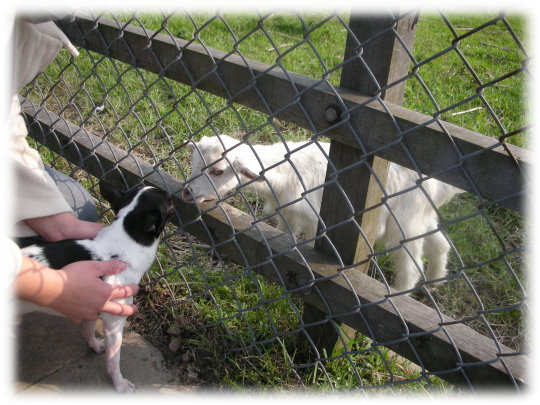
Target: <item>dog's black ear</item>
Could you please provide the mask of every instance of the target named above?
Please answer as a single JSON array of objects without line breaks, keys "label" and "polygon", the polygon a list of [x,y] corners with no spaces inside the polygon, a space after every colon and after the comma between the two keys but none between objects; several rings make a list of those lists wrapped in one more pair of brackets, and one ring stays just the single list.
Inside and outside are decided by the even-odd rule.
[{"label": "dog's black ear", "polygon": [[161,222],[162,222],[160,218],[161,216],[159,212],[157,211],[150,211],[145,213],[144,224],[144,228],[143,228],[145,233],[158,234],[159,234],[158,229],[161,228]]},{"label": "dog's black ear", "polygon": [[99,184],[101,194],[104,199],[109,202],[113,211],[117,214],[123,203],[122,198],[124,194],[118,187],[111,184],[103,180],[101,180]]},{"label": "dog's black ear", "polygon": [[157,237],[161,234],[171,214],[172,210],[166,209],[159,210],[152,210],[145,213],[144,224],[144,233],[155,235]]}]

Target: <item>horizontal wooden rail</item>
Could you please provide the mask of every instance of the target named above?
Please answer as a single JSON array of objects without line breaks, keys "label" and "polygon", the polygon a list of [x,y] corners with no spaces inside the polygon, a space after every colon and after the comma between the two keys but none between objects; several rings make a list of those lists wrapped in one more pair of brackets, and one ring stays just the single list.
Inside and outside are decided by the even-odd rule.
[{"label": "horizontal wooden rail", "polygon": [[345,323],[417,364],[454,384],[470,385],[476,389],[487,386],[521,386],[525,381],[526,357],[474,331],[470,328],[407,296],[399,295],[388,297],[393,292],[382,283],[354,269],[341,269],[336,259],[307,246],[296,247],[291,237],[264,223],[253,224],[254,218],[227,204],[201,204],[200,209],[195,205],[185,203],[180,197],[181,182],[171,175],[156,169],[144,161],[116,147],[99,137],[26,100],[22,108],[27,118],[30,136],[79,167],[99,178],[105,178],[121,186],[138,183],[143,179],[146,183],[164,190],[172,195],[177,215],[177,223],[182,225],[182,229],[213,246],[233,260],[252,269],[327,314],[329,319],[335,319]]},{"label": "horizontal wooden rail", "polygon": [[[366,151],[409,168],[418,169],[423,173],[516,210],[523,211],[525,205],[523,200],[528,184],[526,179],[532,159],[527,150],[510,145],[503,147],[498,140],[387,102],[382,105],[380,101],[328,83],[283,70],[279,67],[268,65],[167,35],[101,18],[97,19],[80,15],[73,19],[59,23],[73,44],[225,98],[231,102],[239,103],[263,112],[271,117],[294,122],[300,126],[355,148],[360,148],[352,127],[360,137]],[[331,124],[325,119],[325,112],[332,105],[341,110],[341,121]],[[414,162],[410,158],[406,149],[412,154]]]}]

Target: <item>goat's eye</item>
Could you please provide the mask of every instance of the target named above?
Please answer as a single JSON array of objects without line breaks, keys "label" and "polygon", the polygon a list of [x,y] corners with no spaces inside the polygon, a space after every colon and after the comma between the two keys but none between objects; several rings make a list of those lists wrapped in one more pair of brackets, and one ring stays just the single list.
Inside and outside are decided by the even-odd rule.
[{"label": "goat's eye", "polygon": [[215,168],[213,168],[210,173],[213,175],[214,175],[218,176],[223,174],[223,170]]}]

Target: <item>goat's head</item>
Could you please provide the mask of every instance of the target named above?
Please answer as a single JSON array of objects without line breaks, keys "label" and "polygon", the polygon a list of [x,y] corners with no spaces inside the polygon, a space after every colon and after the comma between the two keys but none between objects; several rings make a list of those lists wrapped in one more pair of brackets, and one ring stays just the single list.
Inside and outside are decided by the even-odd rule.
[{"label": "goat's head", "polygon": [[249,157],[253,155],[250,150],[242,149],[242,153],[246,153],[250,156],[242,156],[235,147],[241,142],[227,135],[204,137],[198,142],[192,145],[192,172],[183,189],[182,197],[186,202],[193,203],[214,200],[218,199],[247,180],[265,181],[256,172],[261,170],[250,168],[257,162],[251,162]]}]

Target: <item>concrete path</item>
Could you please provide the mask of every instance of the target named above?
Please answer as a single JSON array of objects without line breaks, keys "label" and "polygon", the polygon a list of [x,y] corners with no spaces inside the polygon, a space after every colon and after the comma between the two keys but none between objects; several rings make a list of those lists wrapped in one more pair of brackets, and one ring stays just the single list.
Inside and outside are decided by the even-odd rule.
[{"label": "concrete path", "polygon": [[[105,368],[105,356],[97,354],[87,347],[80,333],[81,325],[74,325],[65,318],[38,313],[24,315],[22,323],[17,326],[15,349],[17,347],[16,382],[16,395],[25,395],[49,393],[54,394],[87,392],[116,393]],[[193,393],[192,388],[179,386],[177,377],[174,372],[165,368],[161,352],[136,333],[125,329],[121,357],[121,368],[123,375],[138,387],[137,393],[150,393],[166,395],[175,395]]]}]

